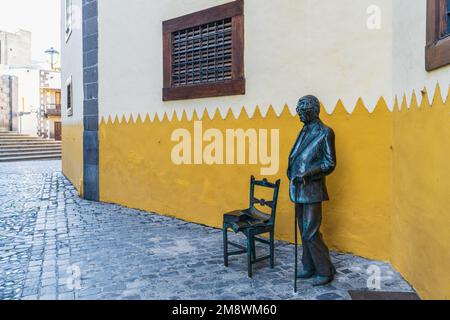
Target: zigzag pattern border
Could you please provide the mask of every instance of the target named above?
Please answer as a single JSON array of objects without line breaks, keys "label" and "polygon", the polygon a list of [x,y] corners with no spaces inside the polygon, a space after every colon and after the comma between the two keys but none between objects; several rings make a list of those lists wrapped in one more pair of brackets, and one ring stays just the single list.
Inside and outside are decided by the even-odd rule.
[{"label": "zigzag pattern border", "polygon": [[[113,119],[110,115],[106,120],[103,116],[99,124],[104,125],[131,123],[135,124],[140,123],[160,123],[177,121],[178,122],[188,122],[202,120],[206,117],[210,120],[237,120],[245,117],[249,119],[258,118],[265,119],[269,117],[275,117],[279,118],[288,114],[293,117],[297,116],[294,111],[285,103],[281,112],[276,112],[275,108],[271,104],[264,113],[258,104],[251,115],[243,105],[237,115],[233,112],[232,108],[228,108],[225,115],[222,114],[219,108],[215,108],[214,113],[211,115],[205,107],[201,112],[194,110],[191,117],[184,109],[180,117],[175,110],[167,111],[161,115],[154,113],[152,118],[148,112],[143,119],[140,114],[136,116],[123,114],[120,118],[117,114]],[[448,93],[445,99],[442,93],[439,82],[437,83],[433,95],[431,96],[426,88],[422,89],[419,100],[415,90],[412,90],[410,98],[405,92],[400,100],[396,95],[391,109],[383,97],[380,97],[375,107],[372,112],[369,111],[362,98],[358,99],[353,111],[349,112],[345,107],[341,100],[337,102],[331,113],[327,112],[328,115],[343,113],[349,115],[355,114],[359,112],[370,114],[374,114],[381,111],[387,111],[392,113],[397,111],[401,111],[405,108],[409,109],[413,106],[419,107],[425,103],[429,104],[430,106],[440,102],[445,105],[450,104],[450,84],[448,89]],[[326,112],[323,104],[322,109]],[[433,97],[431,102],[430,96]]]}]

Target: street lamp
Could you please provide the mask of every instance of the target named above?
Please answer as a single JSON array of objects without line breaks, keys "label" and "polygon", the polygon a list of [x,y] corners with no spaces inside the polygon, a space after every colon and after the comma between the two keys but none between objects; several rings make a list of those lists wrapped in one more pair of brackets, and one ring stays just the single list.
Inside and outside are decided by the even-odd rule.
[{"label": "street lamp", "polygon": [[51,69],[54,70],[54,61],[55,63],[54,57],[55,55],[59,55],[61,53],[55,49],[52,46],[51,48],[46,50],[45,53],[50,55],[51,59]]}]

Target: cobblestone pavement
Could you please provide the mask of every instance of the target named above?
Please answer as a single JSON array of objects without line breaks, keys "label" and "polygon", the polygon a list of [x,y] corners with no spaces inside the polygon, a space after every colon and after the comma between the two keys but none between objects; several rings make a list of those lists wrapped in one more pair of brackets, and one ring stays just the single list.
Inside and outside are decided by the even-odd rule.
[{"label": "cobblestone pavement", "polygon": [[219,230],[109,204],[92,203],[78,198],[75,189],[61,173],[59,161],[44,161],[0,164],[0,299],[196,299],[330,299],[334,300],[349,299],[348,290],[357,289],[366,289],[369,278],[367,271],[372,269],[381,271],[381,290],[412,292],[411,287],[389,265],[348,255],[334,253],[332,257],[339,273],[333,285],[314,289],[309,281],[299,282],[299,294],[293,294],[293,246],[279,241],[276,248],[276,269],[270,270],[266,262],[256,265],[254,279],[247,278],[245,256],[231,258],[229,269],[223,266],[222,253],[222,236]]}]

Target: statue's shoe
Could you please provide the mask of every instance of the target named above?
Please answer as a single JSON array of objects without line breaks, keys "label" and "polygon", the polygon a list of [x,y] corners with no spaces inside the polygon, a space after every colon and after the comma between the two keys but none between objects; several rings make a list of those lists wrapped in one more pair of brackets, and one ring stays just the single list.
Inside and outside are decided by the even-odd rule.
[{"label": "statue's shoe", "polygon": [[312,278],[316,276],[316,272],[314,271],[304,271],[306,270],[303,271],[299,274],[297,276],[298,279],[308,279]]},{"label": "statue's shoe", "polygon": [[313,286],[316,287],[320,286],[324,286],[330,283],[334,280],[334,278],[333,276],[327,277],[322,276],[318,276],[314,279],[313,284]]}]

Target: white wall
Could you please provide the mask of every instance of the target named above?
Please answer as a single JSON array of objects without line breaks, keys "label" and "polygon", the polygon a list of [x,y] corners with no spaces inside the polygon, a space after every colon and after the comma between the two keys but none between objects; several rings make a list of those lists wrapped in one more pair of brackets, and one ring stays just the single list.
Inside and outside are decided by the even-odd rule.
[{"label": "white wall", "polygon": [[441,86],[444,102],[448,92],[448,88],[450,83],[450,65],[443,67],[431,72],[427,72],[425,68],[426,23],[426,1],[420,0],[396,0],[393,2],[394,8],[394,14],[395,18],[393,23],[395,32],[393,42],[394,72],[394,94],[398,95],[400,102],[405,92],[408,100],[409,100],[414,89],[420,104],[421,98],[420,91],[426,86],[430,101],[432,100],[437,82]]},{"label": "white wall", "polygon": [[[62,70],[61,74],[62,110],[62,121],[64,125],[81,125],[83,122],[83,67],[82,36],[82,21],[81,16],[82,0],[73,0],[74,11],[74,18],[71,36],[66,43],[65,39],[65,1],[61,0],[61,23],[61,55],[62,59],[61,64]],[[66,83],[70,76],[72,76],[73,94],[73,116],[69,117],[67,115],[67,96]]]},{"label": "white wall", "polygon": [[31,32],[24,30],[18,30],[17,32],[11,33],[0,31],[1,53],[0,51],[1,59],[1,64],[6,64],[10,66],[27,66],[31,64]]},{"label": "white wall", "polygon": [[28,115],[24,115],[21,120],[21,133],[37,136],[37,115],[40,105],[40,93],[39,70],[33,69],[13,69],[8,72],[18,77],[18,99],[19,111],[23,111],[26,113],[31,113]]},{"label": "white wall", "polygon": [[49,73],[48,82],[48,88],[51,89],[61,89],[61,73],[59,72],[50,71]]},{"label": "white wall", "polygon": [[[328,111],[332,111],[339,98],[351,110],[360,96],[364,99],[369,109],[373,109],[380,96],[392,97],[392,27],[391,18],[392,0],[276,0],[245,0],[245,71],[247,83],[247,94],[242,96],[202,99],[177,102],[162,102],[162,21],[228,2],[224,0],[169,0],[159,1],[137,0],[99,0],[99,109],[100,117],[147,114],[153,119],[156,113],[161,115],[175,111],[180,116],[185,107],[190,117],[195,109],[201,113],[205,108],[212,115],[218,106],[224,116],[230,107],[238,115],[242,106],[246,106],[251,115],[258,104],[265,111],[272,104],[278,113],[287,102],[293,110],[298,97],[312,93],[318,95],[324,103]],[[367,29],[367,8],[374,4],[381,8],[382,28],[376,31]]]}]

